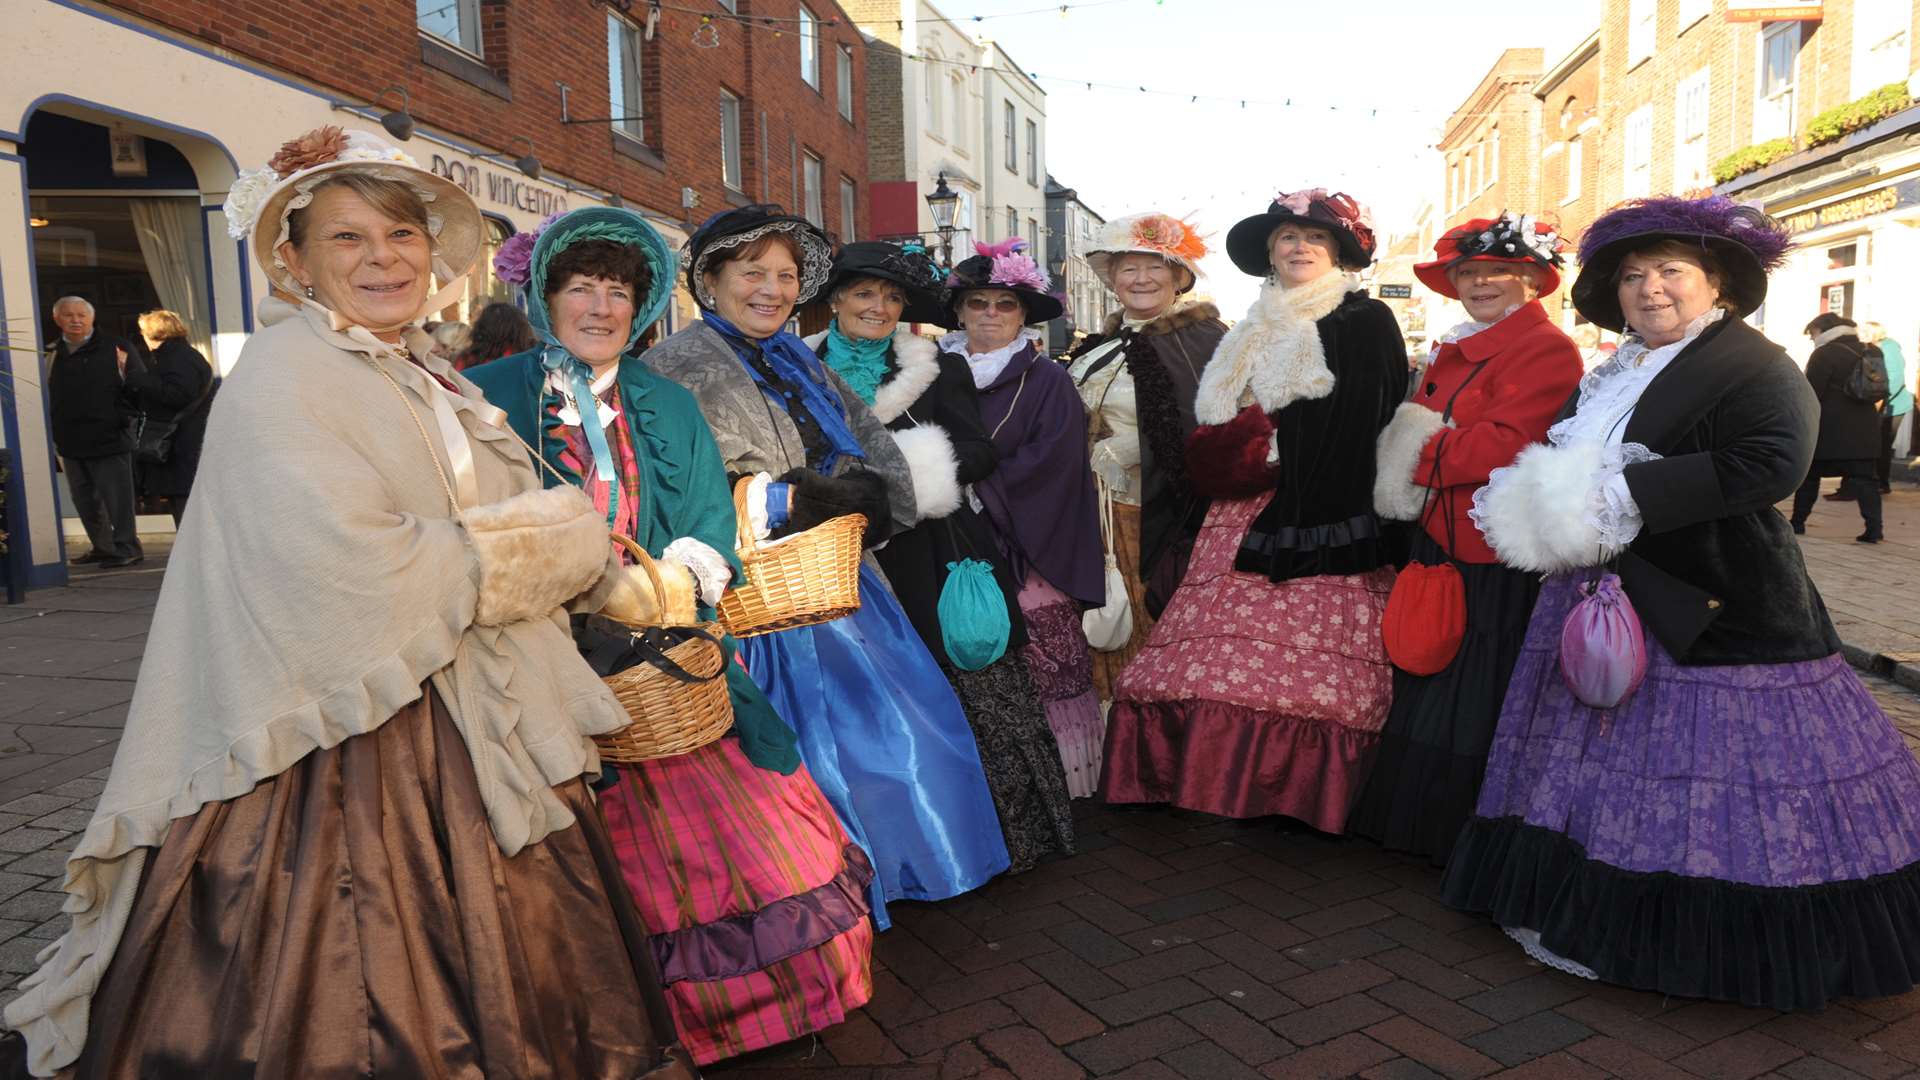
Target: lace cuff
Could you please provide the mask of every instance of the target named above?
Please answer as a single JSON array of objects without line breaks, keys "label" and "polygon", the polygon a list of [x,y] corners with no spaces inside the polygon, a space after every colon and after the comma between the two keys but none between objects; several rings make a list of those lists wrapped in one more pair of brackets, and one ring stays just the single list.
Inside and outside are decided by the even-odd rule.
[{"label": "lace cuff", "polygon": [[1643,520],[1622,472],[1628,464],[1659,460],[1660,456],[1639,443],[1624,443],[1617,446],[1608,446],[1602,452],[1596,487],[1590,499],[1585,523],[1596,529],[1606,557],[1610,558],[1626,548],[1643,528]]},{"label": "lace cuff", "polygon": [[732,578],[732,570],[727,560],[710,546],[693,537],[683,537],[673,541],[664,549],[662,557],[682,564],[690,571],[695,581],[700,601],[707,606],[717,606]]}]

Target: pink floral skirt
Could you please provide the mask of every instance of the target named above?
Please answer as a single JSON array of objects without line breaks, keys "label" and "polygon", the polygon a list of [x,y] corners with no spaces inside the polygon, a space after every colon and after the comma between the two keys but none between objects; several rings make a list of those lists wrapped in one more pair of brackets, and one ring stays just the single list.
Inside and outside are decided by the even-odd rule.
[{"label": "pink floral skirt", "polygon": [[1118,681],[1107,733],[1101,795],[1114,803],[1163,803],[1237,818],[1285,813],[1326,832],[1340,832],[1366,778],[1390,704],[1391,672],[1381,638],[1381,621],[1394,573],[1387,567],[1359,575],[1314,577],[1277,582],[1232,569],[1241,539],[1270,496],[1214,504],[1201,531],[1188,572],[1140,653]]}]

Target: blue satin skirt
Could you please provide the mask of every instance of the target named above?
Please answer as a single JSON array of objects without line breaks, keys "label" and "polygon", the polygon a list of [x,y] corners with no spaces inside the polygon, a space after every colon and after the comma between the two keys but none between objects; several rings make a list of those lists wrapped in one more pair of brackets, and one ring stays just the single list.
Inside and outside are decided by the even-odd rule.
[{"label": "blue satin skirt", "polygon": [[829,623],[740,639],[740,658],[783,718],[796,729],[802,758],[852,838],[866,850],[877,872],[871,888],[875,925],[887,929],[886,900],[940,900],[970,891],[1009,867],[1009,858],[973,735],[956,695],[879,573],[863,564],[860,582],[862,605],[856,613]]}]

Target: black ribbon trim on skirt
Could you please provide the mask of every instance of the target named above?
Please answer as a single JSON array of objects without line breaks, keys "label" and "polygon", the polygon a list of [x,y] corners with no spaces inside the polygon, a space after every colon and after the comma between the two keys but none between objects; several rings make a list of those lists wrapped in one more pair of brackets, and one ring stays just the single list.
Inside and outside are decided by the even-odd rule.
[{"label": "black ribbon trim on skirt", "polygon": [[1785,1010],[1822,1008],[1833,996],[1880,997],[1911,991],[1920,972],[1920,863],[1869,878],[1798,887],[1764,887],[1677,874],[1626,871],[1588,858],[1582,845],[1565,835],[1515,818],[1473,817],[1461,831],[1442,883],[1442,900],[1452,907],[1489,915],[1503,927],[1535,929],[1548,950],[1591,969],[1603,979],[1642,990]]},{"label": "black ribbon trim on skirt", "polygon": [[665,986],[682,981],[710,982],[750,974],[817,947],[848,931],[869,915],[867,888],[875,874],[869,859],[857,845],[848,842],[843,849],[845,864],[841,872],[824,884],[806,892],[778,900],[756,911],[650,937],[652,949]]},{"label": "black ribbon trim on skirt", "polygon": [[1375,514],[1367,513],[1341,521],[1317,526],[1269,526],[1266,522],[1271,506],[1252,522],[1243,538],[1235,560],[1235,570],[1262,575],[1275,582],[1317,575],[1352,575],[1396,564],[1404,558],[1405,540],[1400,525],[1383,526]]}]

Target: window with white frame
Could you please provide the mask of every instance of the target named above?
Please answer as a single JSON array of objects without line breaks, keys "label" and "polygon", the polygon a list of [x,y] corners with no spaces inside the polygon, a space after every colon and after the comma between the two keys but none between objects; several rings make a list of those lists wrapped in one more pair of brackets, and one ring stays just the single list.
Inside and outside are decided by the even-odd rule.
[{"label": "window with white frame", "polygon": [[817,90],[820,86],[817,19],[805,5],[798,7],[798,32],[801,76],[806,83]]},{"label": "window with white frame", "polygon": [[1039,185],[1039,139],[1037,122],[1029,118],[1025,124],[1027,142],[1026,147],[1026,176],[1028,183]]},{"label": "window with white frame", "polygon": [[614,119],[613,129],[636,140],[645,140],[642,104],[641,80],[642,32],[639,27],[610,11],[607,16],[607,54],[610,116]]},{"label": "window with white frame", "polygon": [[1679,0],[1677,24],[1675,28],[1676,36],[1685,33],[1692,25],[1711,14],[1713,5],[1712,0]]},{"label": "window with white frame", "polygon": [[723,182],[732,191],[744,191],[741,134],[741,103],[738,97],[723,90],[720,94],[720,113],[721,153]]},{"label": "window with white frame", "polygon": [[824,228],[825,224],[822,202],[822,189],[824,169],[822,160],[809,151],[803,154],[803,201],[805,219],[817,227]]},{"label": "window with white frame", "polygon": [[717,0],[720,6],[730,13],[737,13],[737,0]]},{"label": "window with white frame", "polygon": [[1583,139],[1576,135],[1568,140],[1566,152],[1566,173],[1565,188],[1562,198],[1562,203],[1571,202],[1580,196],[1582,188],[1583,150]]},{"label": "window with white frame", "polygon": [[971,242],[974,225],[974,196],[971,190],[962,189],[957,192],[959,198],[955,207],[952,243],[956,252],[964,251]]},{"label": "window with white frame", "polygon": [[416,0],[416,24],[419,30],[477,57],[481,55],[479,0]]},{"label": "window with white frame", "polygon": [[968,119],[970,111],[967,87],[963,76],[956,72],[949,77],[950,107],[949,113],[951,138],[961,152],[966,152],[967,142],[966,135]]},{"label": "window with white frame", "polygon": [[1641,106],[1629,115],[1624,126],[1623,141],[1623,197],[1644,197],[1651,194],[1652,133],[1653,129],[1652,105]]},{"label": "window with white frame", "polygon": [[836,91],[839,115],[850,122],[854,115],[854,92],[853,55],[851,46],[842,44],[836,50]]},{"label": "window with white frame", "polygon": [[1864,96],[1885,85],[1907,80],[1912,0],[1853,0],[1853,22],[1852,97]]},{"label": "window with white frame", "polygon": [[1760,142],[1792,136],[1794,129],[1794,99],[1798,57],[1801,43],[1801,21],[1788,20],[1764,25],[1759,43],[1758,72],[1754,113],[1754,141]]},{"label": "window with white frame", "polygon": [[1007,100],[1003,105],[1003,135],[1005,166],[1009,171],[1018,172],[1016,121],[1016,111],[1013,103]]},{"label": "window with white frame", "polygon": [[1630,67],[1650,58],[1654,52],[1658,5],[1657,0],[1629,0],[1628,9],[1627,62]]},{"label": "window with white frame", "polygon": [[857,212],[856,201],[857,190],[854,181],[842,175],[839,181],[840,215],[840,239],[842,243],[849,243],[856,240],[856,216]]},{"label": "window with white frame", "polygon": [[1709,185],[1707,137],[1711,69],[1702,68],[1677,85],[1675,96],[1675,144],[1673,192],[1683,193]]},{"label": "window with white frame", "polygon": [[1019,233],[1019,224],[1016,208],[1009,206],[1006,211],[1005,232],[1003,239],[1017,237]]},{"label": "window with white frame", "polygon": [[1491,130],[1489,147],[1487,152],[1486,169],[1486,185],[1490,186],[1498,180],[1500,149],[1500,133],[1497,126]]}]

